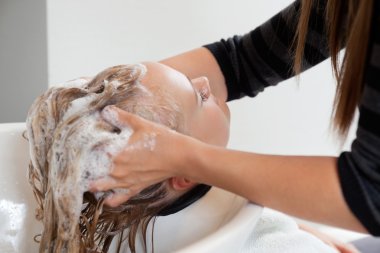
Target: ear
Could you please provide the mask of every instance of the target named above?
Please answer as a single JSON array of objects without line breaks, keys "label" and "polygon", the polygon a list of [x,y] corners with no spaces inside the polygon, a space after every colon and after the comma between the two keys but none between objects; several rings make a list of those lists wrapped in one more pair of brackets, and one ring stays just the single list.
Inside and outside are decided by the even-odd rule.
[{"label": "ear", "polygon": [[196,183],[189,180],[185,178],[181,177],[174,177],[169,179],[169,182],[171,186],[174,190],[181,191],[186,190],[190,188],[196,184]]}]

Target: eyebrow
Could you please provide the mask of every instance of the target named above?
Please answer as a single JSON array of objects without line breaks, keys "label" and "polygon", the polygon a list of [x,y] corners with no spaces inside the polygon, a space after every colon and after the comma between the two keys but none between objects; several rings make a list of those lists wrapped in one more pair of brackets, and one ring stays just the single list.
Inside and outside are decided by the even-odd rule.
[{"label": "eyebrow", "polygon": [[201,104],[199,100],[199,95],[198,93],[192,84],[191,79],[186,75],[185,75],[189,82],[194,92],[197,105],[199,106]]}]

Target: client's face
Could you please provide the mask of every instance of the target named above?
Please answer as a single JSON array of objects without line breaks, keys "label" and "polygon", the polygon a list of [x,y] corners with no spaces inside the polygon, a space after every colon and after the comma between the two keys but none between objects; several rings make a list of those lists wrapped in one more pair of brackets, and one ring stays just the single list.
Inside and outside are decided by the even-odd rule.
[{"label": "client's face", "polygon": [[227,144],[229,136],[229,110],[225,102],[219,101],[216,97],[212,95],[209,84],[208,78],[202,77],[190,80],[183,74],[163,64],[149,62],[144,64],[147,68],[146,76],[142,79],[141,83],[148,88],[159,88],[170,95],[182,109],[184,122],[184,133],[207,143],[215,145],[224,146]]}]

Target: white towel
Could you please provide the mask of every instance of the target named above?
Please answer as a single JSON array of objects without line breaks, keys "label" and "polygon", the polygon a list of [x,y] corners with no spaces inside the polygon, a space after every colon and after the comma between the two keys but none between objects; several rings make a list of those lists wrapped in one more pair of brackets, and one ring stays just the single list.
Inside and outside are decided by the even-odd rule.
[{"label": "white towel", "polygon": [[295,221],[289,217],[283,214],[270,209],[264,209],[261,218],[253,229],[252,234],[246,242],[241,250],[241,253],[337,253],[338,251],[329,246],[311,234],[299,229]]}]

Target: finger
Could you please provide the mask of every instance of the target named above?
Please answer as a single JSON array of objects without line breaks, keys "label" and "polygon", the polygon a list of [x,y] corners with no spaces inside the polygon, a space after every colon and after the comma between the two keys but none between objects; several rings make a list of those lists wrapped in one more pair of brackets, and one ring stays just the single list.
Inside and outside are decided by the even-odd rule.
[{"label": "finger", "polygon": [[173,175],[169,174],[165,174],[160,171],[140,171],[137,173],[128,173],[128,175],[126,175],[125,168],[121,166],[120,167],[116,165],[114,170],[109,174],[109,178],[110,177],[116,181],[116,185],[118,181],[125,188],[128,184],[128,187],[132,186],[132,185],[140,187],[147,187],[152,185],[163,181],[173,176]]},{"label": "finger", "polygon": [[128,201],[132,196],[128,194],[122,193],[117,193],[110,195],[105,199],[104,204],[111,207],[116,207]]},{"label": "finger", "polygon": [[141,119],[135,115],[131,113],[125,111],[112,105],[111,106],[107,106],[102,110],[101,115],[105,121],[106,120],[109,123],[121,129],[135,129],[140,126],[140,123]]},{"label": "finger", "polygon": [[360,251],[355,247],[356,246],[350,243],[349,243],[345,245],[347,246],[349,250],[351,250],[352,253],[360,253]]},{"label": "finger", "polygon": [[347,244],[341,243],[343,244],[337,244],[336,246],[341,253],[360,253],[355,247],[355,246],[351,244]]},{"label": "finger", "polygon": [[90,182],[89,189],[89,191],[94,192],[104,192],[112,189],[121,188],[127,188],[127,184],[126,186],[125,183],[120,182],[111,177],[105,177],[107,178],[102,178],[95,181]]}]

